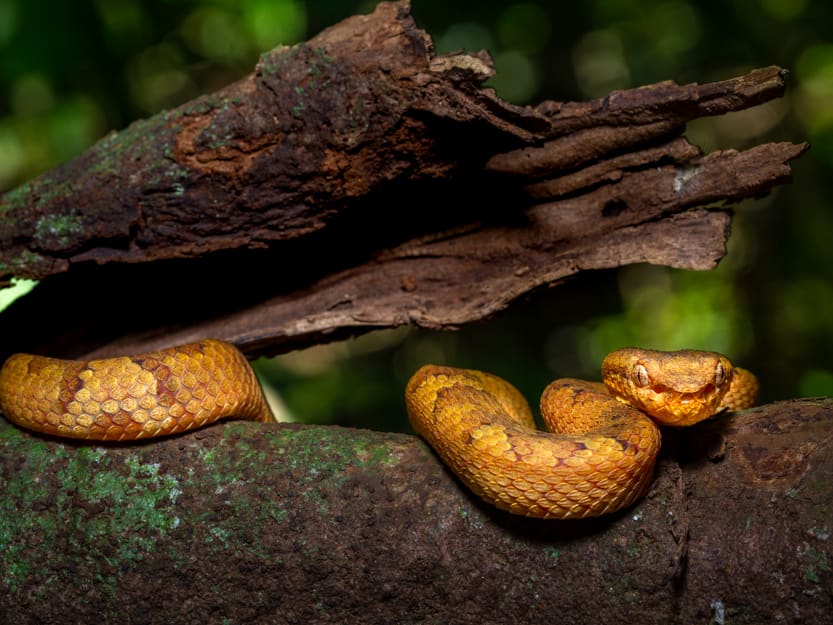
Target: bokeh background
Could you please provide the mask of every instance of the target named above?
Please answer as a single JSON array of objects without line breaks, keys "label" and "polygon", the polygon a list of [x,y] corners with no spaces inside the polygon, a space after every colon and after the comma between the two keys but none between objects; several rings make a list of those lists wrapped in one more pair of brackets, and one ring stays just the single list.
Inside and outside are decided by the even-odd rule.
[{"label": "bokeh background", "polygon": [[[498,75],[490,83],[503,98],[518,104],[596,98],[610,91],[671,79],[681,83],[726,79],[760,66],[779,65],[791,71],[787,97],[753,110],[692,123],[686,135],[706,151],[776,140],[810,141],[812,150],[794,163],[794,183],[769,197],[738,205],[728,255],[714,272],[688,272],[644,265],[585,274],[564,285],[535,295],[486,322],[443,334],[403,329],[375,332],[355,339],[257,362],[259,371],[286,418],[394,430],[407,430],[401,392],[409,375],[426,361],[487,369],[513,381],[533,402],[547,381],[561,375],[596,377],[603,354],[624,344],[667,349],[687,347],[721,351],[761,375],[764,401],[800,396],[833,395],[833,216],[830,206],[833,163],[833,3],[804,0],[617,0],[500,2],[413,0],[413,12],[419,24],[433,36],[439,52],[487,49],[493,54]],[[106,133],[220,87],[250,72],[261,53],[279,44],[294,44],[349,15],[371,11],[376,2],[337,0],[0,0],[0,191],[4,191],[78,154]],[[0,295],[5,301],[33,285],[24,283]]]}]

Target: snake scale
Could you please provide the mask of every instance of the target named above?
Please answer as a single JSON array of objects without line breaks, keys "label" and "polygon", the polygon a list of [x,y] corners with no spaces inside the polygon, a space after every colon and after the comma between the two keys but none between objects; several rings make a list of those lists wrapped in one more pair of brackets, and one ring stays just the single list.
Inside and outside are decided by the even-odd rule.
[{"label": "snake scale", "polygon": [[[408,382],[405,395],[407,411],[414,430],[425,438],[447,465],[473,492],[498,507],[525,516],[564,519],[603,515],[630,505],[647,491],[660,446],[660,434],[656,422],[669,425],[691,425],[725,409],[740,409],[754,404],[759,386],[754,376],[718,353],[693,351],[659,352],[627,348],[608,354],[602,365],[604,384],[572,379],[555,380],[543,391],[540,411],[550,433],[536,430],[530,407],[520,393],[505,380],[484,372],[431,365],[420,368]],[[85,361],[70,361],[26,354],[11,355],[0,370],[0,409],[14,424],[50,435],[101,441],[128,441],[179,433],[230,417],[266,422],[274,420],[254,372],[241,352],[227,342],[208,340],[140,355]]]}]

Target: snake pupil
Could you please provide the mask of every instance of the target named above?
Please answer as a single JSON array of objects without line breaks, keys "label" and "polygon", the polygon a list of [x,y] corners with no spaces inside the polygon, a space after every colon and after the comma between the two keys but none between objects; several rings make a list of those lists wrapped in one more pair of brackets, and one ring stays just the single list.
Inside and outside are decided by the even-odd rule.
[{"label": "snake pupil", "polygon": [[641,387],[646,387],[650,384],[649,376],[647,370],[644,365],[640,364],[635,365],[633,373],[636,384]]}]

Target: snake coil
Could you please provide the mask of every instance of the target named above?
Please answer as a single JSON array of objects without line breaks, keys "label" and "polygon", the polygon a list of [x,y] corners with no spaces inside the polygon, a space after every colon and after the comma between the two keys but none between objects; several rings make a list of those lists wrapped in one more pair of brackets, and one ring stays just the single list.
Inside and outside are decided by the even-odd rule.
[{"label": "snake coil", "polygon": [[477,495],[497,507],[525,516],[562,519],[598,516],[629,506],[647,491],[660,447],[660,432],[655,422],[678,426],[694,424],[722,410],[748,408],[757,398],[758,382],[750,372],[736,367],[724,356],[710,352],[690,351],[662,352],[628,348],[609,353],[602,365],[604,384],[567,379],[553,381],[542,393],[541,413],[550,433],[536,430],[530,408],[519,392],[503,379],[478,371],[428,365],[417,371],[407,385],[406,404],[412,427],[431,445],[446,464]]}]

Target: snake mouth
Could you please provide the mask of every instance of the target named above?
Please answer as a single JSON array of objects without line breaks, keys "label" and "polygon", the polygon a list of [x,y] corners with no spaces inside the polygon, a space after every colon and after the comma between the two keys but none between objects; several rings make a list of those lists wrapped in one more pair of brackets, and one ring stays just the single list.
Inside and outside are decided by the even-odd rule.
[{"label": "snake mouth", "polygon": [[669,397],[681,403],[686,403],[698,402],[703,403],[708,402],[714,399],[716,395],[716,389],[714,385],[710,383],[695,391],[682,391],[669,386],[655,385],[651,387],[651,392],[658,396]]},{"label": "snake mouth", "polygon": [[707,383],[693,391],[683,390],[660,384],[655,384],[641,393],[639,398],[644,410],[661,423],[668,425],[689,425],[704,420],[715,413],[720,402],[721,395],[715,384]]}]

